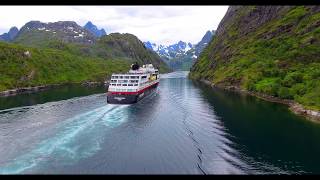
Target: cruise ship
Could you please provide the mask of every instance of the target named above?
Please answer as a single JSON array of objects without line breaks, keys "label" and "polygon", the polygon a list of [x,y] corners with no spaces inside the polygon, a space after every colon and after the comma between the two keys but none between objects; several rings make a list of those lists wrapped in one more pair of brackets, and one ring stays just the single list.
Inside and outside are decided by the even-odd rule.
[{"label": "cruise ship", "polygon": [[131,104],[136,103],[156,90],[159,83],[160,77],[158,69],[155,69],[152,64],[146,64],[141,67],[136,63],[131,65],[131,69],[127,73],[119,74],[112,74],[108,89],[107,96],[107,102],[111,104]]}]

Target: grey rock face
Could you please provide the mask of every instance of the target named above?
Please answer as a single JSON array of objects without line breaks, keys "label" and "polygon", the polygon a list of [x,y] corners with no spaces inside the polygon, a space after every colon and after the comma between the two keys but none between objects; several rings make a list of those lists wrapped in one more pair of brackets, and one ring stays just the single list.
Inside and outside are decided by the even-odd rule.
[{"label": "grey rock face", "polygon": [[17,27],[14,27],[10,28],[10,29],[8,33],[3,33],[5,34],[0,35],[0,40],[3,41],[9,42],[13,40],[17,35],[19,31]]},{"label": "grey rock face", "polygon": [[55,38],[61,40],[65,42],[73,42],[78,43],[91,44],[95,42],[96,38],[94,34],[82,27],[77,24],[76,22],[72,21],[61,21],[55,22],[45,23],[38,21],[31,21],[27,23],[21,28],[21,29],[17,37],[22,36],[33,36],[36,34],[40,35],[42,33],[41,37],[51,38]]}]

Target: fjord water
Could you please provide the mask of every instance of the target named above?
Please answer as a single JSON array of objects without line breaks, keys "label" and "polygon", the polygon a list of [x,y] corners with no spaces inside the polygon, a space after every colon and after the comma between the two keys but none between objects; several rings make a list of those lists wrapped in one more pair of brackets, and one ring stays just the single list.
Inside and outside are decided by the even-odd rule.
[{"label": "fjord water", "polygon": [[33,94],[10,97],[0,99],[1,104],[0,119],[0,174],[27,174],[31,173],[50,174],[176,174],[273,174],[320,173],[320,142],[320,125],[306,120],[291,113],[286,106],[264,101],[253,97],[211,88],[205,85],[191,81],[187,77],[187,72],[175,72],[162,76],[158,90],[155,94],[133,105],[111,105],[106,103],[105,89],[100,87],[95,88],[73,87],[62,90],[55,89]]}]

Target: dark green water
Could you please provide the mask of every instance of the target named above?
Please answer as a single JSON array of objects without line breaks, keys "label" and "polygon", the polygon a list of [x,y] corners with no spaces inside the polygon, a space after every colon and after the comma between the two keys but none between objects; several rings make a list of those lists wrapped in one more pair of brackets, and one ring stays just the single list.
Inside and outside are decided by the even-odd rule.
[{"label": "dark green water", "polygon": [[98,93],[102,93],[106,92],[106,87],[102,86],[91,87],[87,87],[75,84],[73,85],[66,85],[58,87],[54,87],[48,90],[36,92],[37,93],[30,93],[22,94],[15,96],[0,97],[0,110],[6,109],[23,106],[27,106],[49,102],[55,101],[64,100],[76,97],[85,96]]},{"label": "dark green water", "polygon": [[5,174],[27,173],[80,174],[217,174],[320,174],[320,155],[320,125],[306,120],[291,113],[286,106],[261,100],[253,97],[211,88],[205,85],[194,82],[186,78],[188,72],[176,72],[162,76],[157,93],[133,105],[110,105],[106,103],[105,89],[103,87],[89,88],[78,86],[60,88],[34,94],[22,95],[0,99],[0,121],[0,173]]}]

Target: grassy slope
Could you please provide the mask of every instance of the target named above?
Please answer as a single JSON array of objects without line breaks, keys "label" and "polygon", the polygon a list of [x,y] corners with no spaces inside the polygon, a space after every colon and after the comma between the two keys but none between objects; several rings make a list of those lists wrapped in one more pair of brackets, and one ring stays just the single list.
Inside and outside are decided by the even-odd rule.
[{"label": "grassy slope", "polygon": [[[66,51],[50,49],[39,49],[27,47],[24,47],[20,45],[5,43],[0,43],[0,91],[19,87],[66,83],[81,82],[88,80],[99,81],[104,81],[106,77],[110,76],[112,72],[127,71],[130,66],[128,62],[121,60],[109,60],[98,58],[84,57],[72,54]],[[24,51],[29,51],[31,54],[30,58],[24,55]]]},{"label": "grassy slope", "polygon": [[92,54],[101,57],[116,57],[120,58],[125,59],[132,63],[137,62],[140,64],[152,63],[154,66],[158,67],[161,73],[169,72],[170,70],[168,67],[155,52],[152,51],[145,48],[143,43],[135,36],[131,34],[112,33],[106,36],[101,37],[97,42],[92,48]]},{"label": "grassy slope", "polygon": [[[247,90],[263,93],[286,99],[292,99],[310,109],[320,110],[320,28],[319,24],[320,18],[320,13],[310,13],[306,7],[297,6],[291,9],[279,18],[275,19],[265,24],[249,35],[237,36],[237,29],[231,25],[231,27],[228,31],[230,39],[223,39],[215,38],[200,56],[197,62],[193,68],[190,77],[197,79],[206,79],[218,84],[229,85],[235,85]],[[223,46],[229,46],[228,50],[233,54],[227,62],[221,58],[221,52],[217,52],[213,56],[209,53],[222,41]],[[286,25],[291,26],[291,31],[287,32],[281,32],[271,39],[261,39],[261,35],[271,32],[275,32]],[[211,59],[215,59],[216,64],[214,66]],[[246,11],[250,11],[249,7]]]},{"label": "grassy slope", "polygon": [[112,33],[106,36],[103,36],[99,39],[94,44],[70,43],[63,42],[57,35],[50,32],[40,31],[29,31],[18,35],[14,42],[20,44],[32,47],[41,48],[50,48],[62,50],[76,55],[90,57],[108,59],[120,59],[125,60],[131,63],[136,62],[140,64],[151,63],[156,66],[160,68],[160,73],[168,72],[170,71],[166,64],[162,61],[158,55],[153,52],[146,49],[141,41],[135,36],[131,34]]}]

